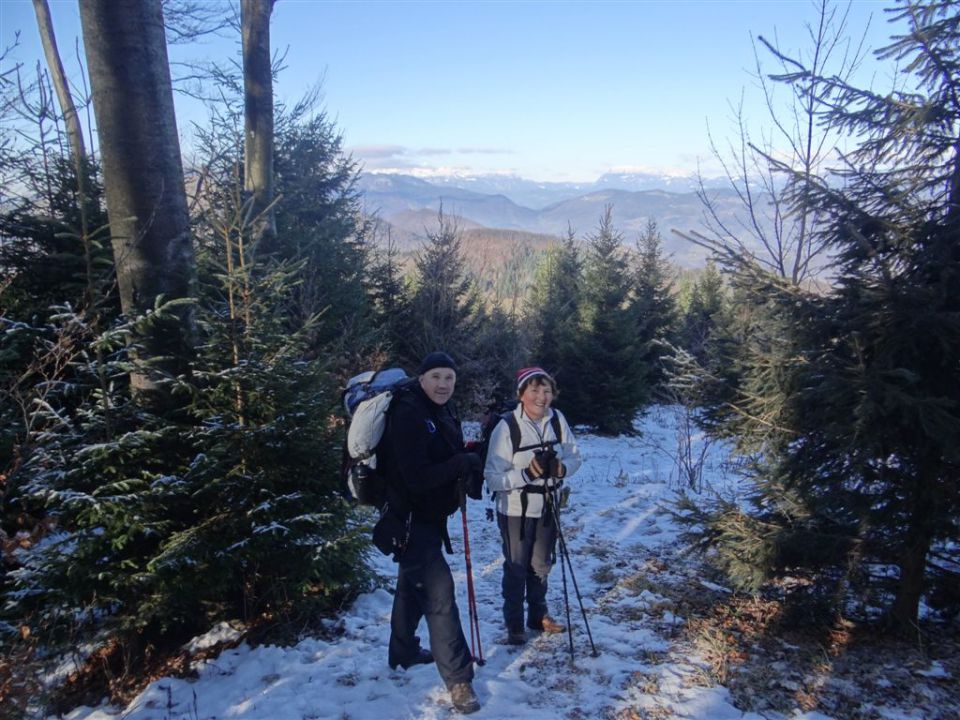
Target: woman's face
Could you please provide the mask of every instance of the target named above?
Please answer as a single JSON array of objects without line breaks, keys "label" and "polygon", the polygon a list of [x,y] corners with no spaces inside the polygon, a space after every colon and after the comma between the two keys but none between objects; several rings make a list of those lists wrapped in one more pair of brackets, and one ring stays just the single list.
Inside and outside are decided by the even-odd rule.
[{"label": "woman's face", "polygon": [[456,378],[456,372],[450,368],[434,368],[419,377],[419,382],[425,393],[431,401],[438,405],[444,405],[451,397],[455,386]]},{"label": "woman's face", "polygon": [[538,378],[534,378],[528,383],[520,397],[520,400],[525,414],[535,420],[539,420],[544,417],[553,400],[553,392],[552,387],[549,382],[542,380]]}]

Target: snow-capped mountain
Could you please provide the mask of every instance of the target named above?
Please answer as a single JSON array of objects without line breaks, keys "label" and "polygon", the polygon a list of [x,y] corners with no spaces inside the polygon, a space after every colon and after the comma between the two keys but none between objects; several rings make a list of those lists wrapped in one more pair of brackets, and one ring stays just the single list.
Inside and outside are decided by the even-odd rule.
[{"label": "snow-capped mountain", "polygon": [[[512,176],[497,175],[424,178],[398,174],[368,173],[361,176],[359,186],[367,212],[376,214],[394,229],[393,239],[403,245],[413,245],[423,236],[427,217],[436,215],[442,206],[445,215],[458,218],[460,227],[480,227],[561,236],[570,228],[581,238],[595,229],[606,206],[611,206],[615,227],[624,234],[625,241],[632,243],[652,219],[656,222],[662,236],[666,253],[682,266],[702,265],[705,252],[673,234],[674,229],[684,232],[703,228],[703,204],[696,193],[697,179],[632,173],[606,174],[593,183],[543,183]],[[717,182],[706,183],[716,208],[723,219],[733,227],[743,209],[734,192],[728,188],[719,188]]]}]

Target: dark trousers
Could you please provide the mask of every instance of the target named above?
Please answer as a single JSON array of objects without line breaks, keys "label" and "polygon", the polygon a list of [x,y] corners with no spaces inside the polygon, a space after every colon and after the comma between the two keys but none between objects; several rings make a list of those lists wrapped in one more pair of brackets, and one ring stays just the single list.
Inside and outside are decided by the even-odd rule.
[{"label": "dark trousers", "polygon": [[471,681],[473,677],[472,659],[462,628],[455,596],[452,574],[442,552],[443,538],[440,527],[413,522],[407,547],[399,561],[397,582],[392,611],[388,661],[392,665],[406,662],[416,656],[419,646],[415,633],[421,619],[426,618],[431,650],[441,677],[449,689],[454,684]]},{"label": "dark trousers", "polygon": [[[509,516],[498,513],[498,523],[502,538],[504,559],[502,584],[503,614],[507,629],[519,629],[523,627],[524,598],[527,604],[527,621],[529,625],[537,625],[547,613],[546,599],[548,575],[555,561],[556,526],[550,517],[525,517]],[[521,539],[521,525],[523,525],[523,536]]]}]

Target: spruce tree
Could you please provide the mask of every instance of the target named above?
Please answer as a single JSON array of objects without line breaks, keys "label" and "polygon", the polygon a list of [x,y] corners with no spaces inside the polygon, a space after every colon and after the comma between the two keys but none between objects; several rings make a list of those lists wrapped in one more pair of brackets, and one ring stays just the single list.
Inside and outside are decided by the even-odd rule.
[{"label": "spruce tree", "polygon": [[[559,406],[568,411],[573,406],[566,390],[579,382],[577,351],[583,272],[581,254],[573,229],[569,228],[561,243],[550,249],[537,271],[529,309],[523,321],[532,339],[531,353],[527,362],[539,364],[553,374],[561,387]],[[578,412],[574,406],[572,418]]]},{"label": "spruce tree", "polygon": [[673,341],[677,323],[677,312],[672,290],[672,274],[663,254],[662,237],[655,221],[650,220],[638,240],[632,306],[636,319],[636,329],[641,363],[649,368],[645,383],[654,394],[661,390],[665,379],[663,358],[667,353],[667,343]]},{"label": "spruce tree", "polygon": [[290,325],[294,329],[317,313],[324,312],[324,321],[314,328],[310,343],[313,353],[332,352],[339,357],[349,357],[366,349],[375,342],[366,278],[370,252],[367,242],[373,227],[361,217],[359,194],[355,187],[358,171],[356,164],[342,154],[342,138],[324,112],[317,111],[315,97],[310,95],[288,111],[278,112],[276,148],[274,158],[276,174],[275,188],[280,198],[275,211],[277,234],[271,245],[276,257],[303,262],[301,276],[295,290]]},{"label": "spruce tree", "polygon": [[691,290],[689,300],[683,313],[678,336],[678,344],[692,355],[705,367],[710,364],[709,355],[710,341],[721,322],[724,305],[723,280],[714,260],[708,259],[703,273],[695,282]]},{"label": "spruce tree", "polygon": [[637,313],[630,301],[631,279],[627,273],[626,255],[622,245],[622,235],[613,225],[612,208],[607,207],[594,234],[588,236],[580,314],[581,334],[573,350],[575,360],[571,368],[576,376],[564,384],[565,406],[574,422],[590,424],[601,434],[633,434],[635,417],[650,397],[650,388],[647,382],[649,366],[644,363],[637,335]]},{"label": "spruce tree", "polygon": [[[298,150],[302,185],[319,192],[318,175],[328,179],[323,196],[332,206],[311,217],[322,194],[292,192],[289,206],[271,252],[252,243],[235,167],[237,140],[226,123],[206,138],[211,151],[194,222],[199,242],[200,284],[195,306],[200,344],[187,373],[164,380],[180,407],[164,416],[134,404],[124,379],[137,359],[131,351],[154,323],[174,318],[178,303],[158,304],[146,315],[119,319],[105,330],[64,304],[41,329],[49,339],[37,352],[37,364],[49,355],[56,367],[34,386],[29,435],[20,446],[31,450],[7,486],[6,504],[12,513],[42,515],[52,531],[44,542],[19,557],[20,567],[8,577],[17,600],[5,608],[5,631],[26,623],[33,637],[54,649],[61,642],[93,642],[115,648],[130,664],[141,660],[148,645],[162,650],[221,620],[307,622],[315,611],[339,604],[345,595],[366,586],[365,554],[369,537],[339,495],[340,426],[334,419],[338,408],[337,377],[344,317],[358,306],[346,303],[325,313],[326,305],[305,314],[304,277],[323,260],[316,246],[325,242],[332,261],[324,280],[330,298],[364,296],[350,218],[354,211],[343,179],[336,149],[311,147],[329,137],[310,125]],[[309,165],[308,158],[328,157],[326,168]],[[350,284],[337,296],[338,283]]]},{"label": "spruce tree", "polygon": [[[960,532],[960,459],[955,438],[960,437],[960,370],[955,359],[960,342],[960,163],[957,152],[958,102],[957,49],[960,45],[960,17],[956,3],[904,3],[898,12],[911,28],[881,53],[901,64],[906,90],[880,95],[826,77],[838,100],[828,118],[860,143],[838,168],[843,181],[792,174],[798,212],[816,212],[829,219],[816,236],[836,256],[834,287],[822,296],[770,275],[748,262],[729,262],[744,298],[767,313],[750,338],[743,381],[735,399],[737,423],[752,440],[756,486],[754,510],[747,514],[730,506],[712,516],[709,527],[721,557],[740,580],[753,585],[794,565],[855,571],[851,578],[869,578],[867,563],[893,564],[898,570],[885,604],[891,624],[905,632],[916,626],[920,600],[930,580],[929,553]],[[801,71],[780,80],[796,83],[810,82],[809,72]],[[950,557],[950,545],[938,547]]]},{"label": "spruce tree", "polygon": [[409,296],[399,251],[393,241],[388,228],[386,232],[386,237],[378,248],[377,238],[383,230],[376,222],[371,232],[375,247],[371,254],[368,266],[368,278],[367,285],[372,308],[374,326],[379,328],[378,338],[380,345],[377,354],[383,359],[375,365],[397,364],[396,356],[397,348],[402,348],[407,327],[406,320],[409,316]]},{"label": "spruce tree", "polygon": [[445,350],[458,362],[458,396],[461,406],[482,402],[482,398],[473,396],[486,372],[486,365],[478,350],[477,339],[482,335],[485,319],[477,289],[466,271],[457,221],[444,213],[441,207],[436,228],[427,230],[426,242],[416,256],[411,292],[403,325],[404,329],[398,350],[403,367],[414,370],[426,354],[435,350]]}]

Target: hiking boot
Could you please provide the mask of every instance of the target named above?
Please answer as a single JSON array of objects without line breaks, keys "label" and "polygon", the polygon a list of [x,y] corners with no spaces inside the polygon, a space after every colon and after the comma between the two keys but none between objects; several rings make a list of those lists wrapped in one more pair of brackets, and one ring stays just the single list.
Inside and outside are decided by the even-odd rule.
[{"label": "hiking boot", "polygon": [[470,682],[454,684],[450,689],[450,694],[452,702],[456,710],[462,714],[469,714],[478,711],[481,706]]},{"label": "hiking boot", "polygon": [[507,642],[508,645],[523,645],[526,641],[526,636],[525,631],[521,625],[516,627],[508,627]]},{"label": "hiking boot", "polygon": [[405,662],[398,662],[391,659],[388,664],[391,670],[395,670],[399,666],[406,670],[413,666],[421,664],[429,664],[434,662],[434,658],[431,652],[421,647],[413,658]]},{"label": "hiking boot", "polygon": [[541,631],[546,634],[557,634],[565,632],[566,627],[558,623],[549,616],[544,616],[539,622],[530,620],[527,626],[534,630]]}]

